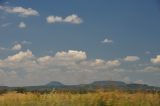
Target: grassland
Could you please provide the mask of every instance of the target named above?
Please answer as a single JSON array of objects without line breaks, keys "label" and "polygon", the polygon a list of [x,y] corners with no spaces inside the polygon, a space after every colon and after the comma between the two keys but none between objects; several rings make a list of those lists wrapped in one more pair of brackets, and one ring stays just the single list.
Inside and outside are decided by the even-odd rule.
[{"label": "grassland", "polygon": [[156,93],[145,93],[141,92],[131,93],[126,92],[114,91],[106,92],[98,91],[98,92],[82,94],[75,93],[75,94],[67,92],[60,93],[54,92],[44,94],[36,93],[21,93],[11,92],[0,95],[0,106],[160,106],[160,94]]}]

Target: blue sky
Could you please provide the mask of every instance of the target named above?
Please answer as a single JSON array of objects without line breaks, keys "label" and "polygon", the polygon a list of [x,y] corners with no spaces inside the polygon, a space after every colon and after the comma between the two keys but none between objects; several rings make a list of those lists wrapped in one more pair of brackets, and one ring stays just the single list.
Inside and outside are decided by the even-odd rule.
[{"label": "blue sky", "polygon": [[159,46],[160,32],[160,2],[156,0],[94,0],[90,1],[82,0],[77,1],[73,0],[66,1],[62,0],[6,0],[0,0],[0,76],[1,81],[0,84],[12,86],[35,85],[42,84],[50,81],[57,80],[67,84],[88,83],[97,80],[120,80],[128,83],[132,82],[137,83],[143,83],[160,86],[160,50]]}]

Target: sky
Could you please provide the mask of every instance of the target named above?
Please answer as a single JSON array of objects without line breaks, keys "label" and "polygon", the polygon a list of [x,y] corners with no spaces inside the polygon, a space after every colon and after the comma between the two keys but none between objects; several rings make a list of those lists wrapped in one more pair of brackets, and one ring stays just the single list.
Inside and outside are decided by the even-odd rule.
[{"label": "sky", "polygon": [[79,84],[90,83],[94,81],[105,80],[110,80],[123,81],[127,83],[149,84],[155,86],[160,86],[160,30],[160,4],[159,0],[91,0],[93,1],[85,0],[10,0],[0,0],[0,85],[13,86],[41,85],[53,81],[59,81],[65,84]]}]

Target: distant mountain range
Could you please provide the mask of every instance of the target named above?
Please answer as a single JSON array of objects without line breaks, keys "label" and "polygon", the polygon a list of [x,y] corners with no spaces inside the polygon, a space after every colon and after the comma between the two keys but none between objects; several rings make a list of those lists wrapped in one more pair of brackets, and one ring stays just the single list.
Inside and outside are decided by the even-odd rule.
[{"label": "distant mountain range", "polygon": [[[144,84],[137,84],[131,83],[133,84],[127,84],[123,82],[119,81],[96,81],[92,83],[88,84],[72,85],[65,85],[60,82],[56,81],[52,81],[45,85],[37,86],[27,86],[23,87],[24,89],[29,90],[50,90],[54,89],[65,90],[89,90],[104,89],[115,89],[130,90],[155,90],[160,91],[160,87],[151,86]],[[0,86],[0,90],[5,89],[11,90],[16,88],[18,87],[10,87],[4,86]]]}]

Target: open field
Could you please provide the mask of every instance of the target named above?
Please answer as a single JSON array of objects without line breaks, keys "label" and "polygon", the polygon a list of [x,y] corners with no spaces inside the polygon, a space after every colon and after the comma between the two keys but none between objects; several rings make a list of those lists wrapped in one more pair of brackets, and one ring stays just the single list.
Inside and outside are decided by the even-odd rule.
[{"label": "open field", "polygon": [[117,91],[109,92],[105,92],[97,91],[99,92],[82,94],[75,93],[75,94],[67,92],[63,93],[55,93],[57,92],[47,94],[31,93],[26,93],[22,94],[22,93],[11,92],[1,95],[0,96],[0,106],[160,106],[160,94],[156,93],[144,93],[140,92],[134,93],[130,93]]}]

